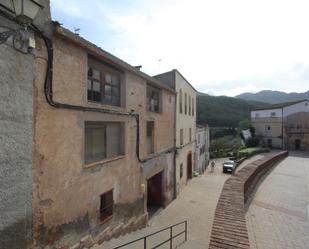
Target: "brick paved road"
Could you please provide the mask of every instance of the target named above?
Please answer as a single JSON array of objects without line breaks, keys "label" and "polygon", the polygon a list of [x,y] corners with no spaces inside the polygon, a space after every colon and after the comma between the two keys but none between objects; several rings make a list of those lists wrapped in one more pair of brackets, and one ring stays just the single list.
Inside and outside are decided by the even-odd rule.
[{"label": "brick paved road", "polygon": [[309,153],[296,153],[294,152],[277,166],[266,178],[259,187],[249,208],[246,217],[249,234],[250,244],[251,248],[266,249],[283,248],[309,248],[309,219],[308,214],[309,210]]}]

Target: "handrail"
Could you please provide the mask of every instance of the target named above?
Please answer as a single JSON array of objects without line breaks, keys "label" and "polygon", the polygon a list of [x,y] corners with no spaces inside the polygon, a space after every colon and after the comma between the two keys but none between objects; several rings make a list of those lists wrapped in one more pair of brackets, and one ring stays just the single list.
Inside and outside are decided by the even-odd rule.
[{"label": "handrail", "polygon": [[[117,249],[122,248],[130,244],[132,244],[138,241],[143,240],[144,242],[144,249],[147,249],[147,238],[164,231],[169,230],[170,230],[170,235],[169,239],[165,240],[166,241],[161,242],[155,246],[150,248],[150,249],[154,249],[158,248],[162,245],[168,242],[170,242],[170,249],[174,248],[173,247],[173,239],[179,236],[184,233],[185,234],[185,238],[184,241],[187,241],[187,220],[180,222],[165,228],[150,234],[137,239],[131,241],[119,246],[113,248],[113,249]],[[173,236],[173,228],[182,224],[185,224],[185,226],[184,230]]]}]

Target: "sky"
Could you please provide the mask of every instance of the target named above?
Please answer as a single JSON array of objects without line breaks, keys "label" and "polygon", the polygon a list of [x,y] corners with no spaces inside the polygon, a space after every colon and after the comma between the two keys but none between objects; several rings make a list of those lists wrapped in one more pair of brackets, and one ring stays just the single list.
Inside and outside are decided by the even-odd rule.
[{"label": "sky", "polygon": [[53,20],[57,20],[65,27],[73,31],[77,27],[79,35],[83,37],[134,66],[142,65],[142,71],[152,76],[161,73],[177,68],[193,86],[199,91],[213,95],[222,95],[233,96],[245,92],[257,92],[263,90],[275,90],[287,92],[304,92],[309,90],[309,0],[303,0],[90,0],[51,0],[51,11]]}]

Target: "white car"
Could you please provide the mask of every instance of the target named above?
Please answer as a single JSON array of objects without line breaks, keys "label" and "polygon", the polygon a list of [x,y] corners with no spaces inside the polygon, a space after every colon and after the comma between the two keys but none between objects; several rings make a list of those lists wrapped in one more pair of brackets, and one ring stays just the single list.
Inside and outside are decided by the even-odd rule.
[{"label": "white car", "polygon": [[223,165],[223,173],[227,172],[231,172],[231,174],[234,170],[236,165],[236,162],[232,160],[228,160],[224,162]]}]

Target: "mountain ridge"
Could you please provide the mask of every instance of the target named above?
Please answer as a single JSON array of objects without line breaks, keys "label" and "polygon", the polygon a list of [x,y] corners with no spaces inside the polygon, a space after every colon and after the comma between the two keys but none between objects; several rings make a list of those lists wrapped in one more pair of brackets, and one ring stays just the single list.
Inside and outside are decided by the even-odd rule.
[{"label": "mountain ridge", "polygon": [[264,90],[259,92],[255,93],[246,92],[235,96],[235,98],[250,101],[255,101],[267,103],[272,104],[276,104],[286,102],[299,101],[297,100],[309,99],[309,90],[306,92],[301,93],[293,92],[288,93],[280,91],[266,90]]}]

